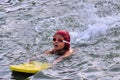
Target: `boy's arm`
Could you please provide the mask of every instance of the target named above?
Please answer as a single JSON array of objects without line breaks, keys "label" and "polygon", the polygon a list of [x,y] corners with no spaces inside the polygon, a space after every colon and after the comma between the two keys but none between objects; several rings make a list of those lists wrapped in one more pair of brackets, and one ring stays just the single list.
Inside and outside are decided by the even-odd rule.
[{"label": "boy's arm", "polygon": [[61,55],[60,57],[55,60],[54,59],[53,65],[56,64],[64,59],[63,55],[62,57]]},{"label": "boy's arm", "polygon": [[48,50],[46,51],[42,54],[37,55],[39,54],[35,54],[32,58],[27,60],[27,62],[33,61],[37,58],[45,56],[51,53],[51,50]]},{"label": "boy's arm", "polygon": [[63,56],[65,58],[72,55],[73,53],[73,49],[71,49],[66,52],[65,53]]},{"label": "boy's arm", "polygon": [[73,50],[71,48],[70,50],[66,52],[63,56],[61,56],[54,61],[53,64],[56,64],[61,61],[65,58],[72,55],[73,54]]},{"label": "boy's arm", "polygon": [[27,62],[33,61],[37,58],[45,56],[47,54],[41,54],[39,55],[37,54],[35,55],[30,59],[27,60]]}]

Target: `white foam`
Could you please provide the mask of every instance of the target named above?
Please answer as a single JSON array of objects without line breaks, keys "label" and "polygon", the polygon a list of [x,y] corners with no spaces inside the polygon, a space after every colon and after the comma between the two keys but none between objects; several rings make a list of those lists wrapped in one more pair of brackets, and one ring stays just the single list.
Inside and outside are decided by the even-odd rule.
[{"label": "white foam", "polygon": [[[100,23],[97,23],[92,25],[88,25],[88,28],[82,32],[80,33],[76,33],[74,32],[74,33],[71,33],[71,36],[74,42],[71,43],[79,43],[79,44],[89,40],[102,36],[107,33],[106,32],[109,27],[109,26],[105,24],[100,24]],[[75,35],[75,36],[74,35]],[[74,37],[73,36],[74,36]]]},{"label": "white foam", "polygon": [[20,5],[22,6],[18,6],[6,8],[5,9],[6,12],[11,12],[15,11],[26,8],[28,5]]},{"label": "white foam", "polygon": [[111,28],[115,27],[115,25],[119,23],[120,19],[120,14],[119,14],[115,16],[111,16],[103,17],[101,18],[97,16],[93,13],[93,15],[89,16],[88,23],[87,21],[88,27],[86,28],[87,29],[82,32],[78,32],[80,33],[75,32],[71,34],[73,41],[72,43],[78,43],[76,44],[80,43],[79,44],[88,42],[89,41],[96,38],[101,37],[105,35],[108,29],[109,30]]}]

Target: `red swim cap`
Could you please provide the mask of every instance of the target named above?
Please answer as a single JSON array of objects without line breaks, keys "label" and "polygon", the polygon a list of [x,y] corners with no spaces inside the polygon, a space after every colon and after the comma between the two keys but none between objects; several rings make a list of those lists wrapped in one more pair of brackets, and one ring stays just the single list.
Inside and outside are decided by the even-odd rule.
[{"label": "red swim cap", "polygon": [[69,43],[65,43],[64,49],[69,49],[70,48],[70,37],[69,33],[65,30],[59,30],[53,35],[58,34],[62,36],[63,36],[64,40],[68,42],[69,42]]}]

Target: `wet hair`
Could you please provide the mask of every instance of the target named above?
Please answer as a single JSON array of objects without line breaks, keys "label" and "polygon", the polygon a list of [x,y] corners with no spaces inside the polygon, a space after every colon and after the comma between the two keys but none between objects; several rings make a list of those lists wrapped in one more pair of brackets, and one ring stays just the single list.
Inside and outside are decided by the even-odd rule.
[{"label": "wet hair", "polygon": [[65,41],[69,42],[69,43],[65,43],[65,45],[63,49],[69,50],[68,49],[70,48],[70,36],[68,32],[69,31],[63,30],[58,30],[54,35],[58,34],[62,36],[63,36],[63,37]]}]

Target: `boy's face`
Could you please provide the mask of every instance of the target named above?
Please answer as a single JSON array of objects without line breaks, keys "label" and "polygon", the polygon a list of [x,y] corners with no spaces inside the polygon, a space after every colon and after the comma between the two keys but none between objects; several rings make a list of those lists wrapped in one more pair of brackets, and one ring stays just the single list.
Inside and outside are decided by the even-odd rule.
[{"label": "boy's face", "polygon": [[63,41],[64,39],[61,35],[57,34],[56,33],[53,37],[53,45],[55,50],[60,50],[64,48],[65,44]]}]

